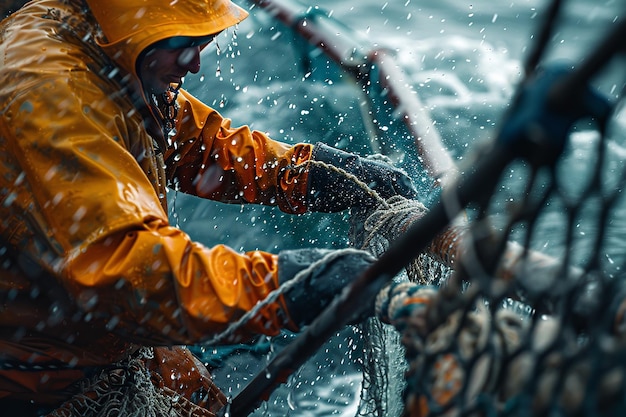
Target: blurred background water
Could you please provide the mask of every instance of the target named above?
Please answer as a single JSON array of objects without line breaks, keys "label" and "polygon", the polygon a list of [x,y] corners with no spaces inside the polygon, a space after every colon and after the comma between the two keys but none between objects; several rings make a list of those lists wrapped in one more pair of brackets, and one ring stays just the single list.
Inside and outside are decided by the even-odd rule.
[{"label": "blurred background water", "polygon": [[[522,73],[522,62],[531,47],[548,2],[536,0],[506,0],[494,2],[463,0],[334,1],[318,0],[305,3],[345,25],[345,32],[377,48],[390,49],[431,114],[434,124],[455,160],[460,163],[475,143],[493,138]],[[251,16],[236,28],[221,35],[216,46],[204,51],[201,72],[186,80],[185,88],[232,120],[234,125],[247,124],[279,140],[291,142],[324,142],[357,152],[368,153],[367,125],[363,122],[362,97],[356,84],[346,79],[333,81],[323,76],[308,76],[301,43],[262,10],[240,0],[240,4],[250,10]],[[218,204],[191,198],[172,191],[170,198],[172,220],[197,240],[209,245],[225,243],[240,251],[259,249],[276,252],[282,249],[313,246],[339,248],[346,247],[346,214],[289,216],[273,208]],[[257,415],[299,416],[355,415],[361,384],[359,371],[360,349],[357,329],[349,328],[336,336],[258,410]],[[568,60],[574,64],[579,63],[609,28],[624,17],[625,5],[617,0],[565,0],[564,13],[551,40],[546,61]],[[216,364],[215,379],[229,395],[235,395],[293,335],[284,334],[273,340],[262,339],[251,349],[230,355],[226,361],[217,361],[225,354],[225,350],[202,349],[205,360]],[[574,135],[566,157],[568,177],[574,185],[585,179],[585,167],[593,163],[591,150],[598,138],[594,132],[582,129]],[[613,97],[622,92],[625,75],[623,61],[612,65],[594,82],[601,92]],[[623,139],[626,112],[618,108],[612,135],[610,164],[621,168],[626,150]],[[550,234],[560,223],[556,211],[555,216],[545,219],[539,238],[542,250],[559,255],[564,246]],[[612,219],[613,235],[606,257],[621,258],[626,246],[623,236],[624,213],[617,213]],[[426,178],[414,175],[427,201],[434,192]],[[512,168],[509,175],[513,184],[525,171]]]}]

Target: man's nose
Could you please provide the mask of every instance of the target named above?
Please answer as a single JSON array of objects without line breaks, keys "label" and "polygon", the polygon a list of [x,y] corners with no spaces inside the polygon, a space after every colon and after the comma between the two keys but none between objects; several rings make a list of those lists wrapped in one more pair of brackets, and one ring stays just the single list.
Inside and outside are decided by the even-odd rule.
[{"label": "man's nose", "polygon": [[189,72],[194,74],[198,72],[200,68],[200,46],[195,46],[183,49],[178,57],[177,64]]}]

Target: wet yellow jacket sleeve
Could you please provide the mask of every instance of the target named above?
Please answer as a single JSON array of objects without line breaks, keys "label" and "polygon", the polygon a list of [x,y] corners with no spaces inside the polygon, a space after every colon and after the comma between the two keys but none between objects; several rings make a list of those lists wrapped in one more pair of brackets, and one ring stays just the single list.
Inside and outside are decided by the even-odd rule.
[{"label": "wet yellow jacket sleeve", "polygon": [[178,94],[178,103],[180,107],[177,128],[179,140],[166,153],[168,176],[172,184],[184,192],[224,202],[253,203],[276,205],[284,212],[293,213],[304,213],[306,209],[305,203],[308,171],[304,163],[310,159],[313,145],[309,144],[299,144],[292,146],[272,140],[260,131],[252,131],[246,126],[232,129],[230,121],[183,90]]}]

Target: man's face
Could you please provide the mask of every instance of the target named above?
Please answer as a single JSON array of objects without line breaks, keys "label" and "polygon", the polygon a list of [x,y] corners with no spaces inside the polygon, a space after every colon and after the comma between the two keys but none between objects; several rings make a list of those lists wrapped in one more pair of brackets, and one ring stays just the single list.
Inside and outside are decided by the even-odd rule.
[{"label": "man's face", "polygon": [[153,94],[160,94],[167,90],[169,85],[181,83],[181,79],[188,73],[198,73],[200,66],[200,56],[201,46],[194,46],[174,49],[159,47],[158,46],[149,49],[145,54],[138,67],[138,75],[146,92]]}]

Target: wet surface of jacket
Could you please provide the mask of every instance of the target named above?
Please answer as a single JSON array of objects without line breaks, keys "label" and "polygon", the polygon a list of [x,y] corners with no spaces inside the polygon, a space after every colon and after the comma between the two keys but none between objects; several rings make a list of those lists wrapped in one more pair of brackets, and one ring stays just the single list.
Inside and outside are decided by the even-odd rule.
[{"label": "wet surface of jacket", "polygon": [[[63,390],[83,375],[83,370],[116,361],[135,351],[138,345],[171,345],[197,343],[212,337],[251,308],[278,285],[276,255],[258,251],[242,254],[222,245],[207,249],[167,222],[166,185],[173,184],[183,192],[220,201],[277,205],[287,213],[304,213],[307,173],[303,165],[310,157],[311,145],[284,145],[245,127],[232,128],[229,121],[182,89],[177,96],[176,135],[168,142],[140,90],[134,67],[138,54],[149,44],[169,36],[196,36],[206,29],[183,23],[192,15],[201,22],[205,0],[178,2],[192,8],[177,15],[177,7],[158,11],[171,3],[156,0],[141,13],[141,5],[151,2],[135,0],[89,1],[104,33],[80,1],[46,0],[33,2],[0,23],[0,255],[2,263],[0,299],[0,398],[7,397],[55,401],[63,397]],[[289,323],[288,315],[280,298],[236,335],[244,339],[258,333],[275,334]],[[160,13],[168,13],[168,21],[155,30],[142,27],[158,20]],[[121,21],[115,8],[139,5]],[[233,25],[224,17],[224,25]]]}]

